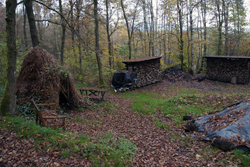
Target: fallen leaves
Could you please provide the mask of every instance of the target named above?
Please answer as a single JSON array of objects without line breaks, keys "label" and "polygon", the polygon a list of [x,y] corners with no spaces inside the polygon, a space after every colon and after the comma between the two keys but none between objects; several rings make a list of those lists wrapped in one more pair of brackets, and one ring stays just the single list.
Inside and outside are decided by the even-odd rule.
[{"label": "fallen leaves", "polygon": [[[39,166],[66,166],[68,165],[79,166],[80,162],[84,166],[89,166],[91,165],[87,165],[87,161],[82,161],[82,159],[78,159],[74,158],[73,160],[66,160],[62,161],[62,157],[58,155],[58,152],[45,151],[41,149],[35,149],[34,147],[34,143],[31,139],[21,138],[14,132],[10,129],[1,129],[0,132],[0,166]],[[40,145],[45,146],[46,144],[45,142]]]},{"label": "fallen leaves", "polygon": [[[72,111],[69,113],[70,119],[66,125],[67,131],[79,134],[85,134],[89,136],[97,136],[108,132],[117,136],[121,136],[131,140],[137,144],[137,151],[133,161],[127,165],[132,166],[231,166],[237,166],[242,162],[232,162],[232,155],[219,150],[214,150],[209,144],[190,138],[182,136],[182,129],[175,126],[171,118],[163,117],[159,114],[154,116],[159,120],[170,127],[169,130],[161,128],[157,128],[153,121],[153,118],[149,115],[142,115],[136,112],[131,111],[130,106],[130,99],[125,99],[119,96],[119,94],[113,94],[109,92],[105,95],[106,102],[115,104],[113,110],[109,110],[109,107],[101,107],[91,111],[87,109],[83,112]],[[88,161],[88,157],[81,158],[81,155],[71,156],[68,158],[63,158],[59,155],[57,150],[49,149],[44,150],[40,149],[34,150],[34,142],[21,136],[18,138],[17,134],[9,129],[0,129],[0,166],[6,165],[7,166],[91,166],[91,162]],[[165,91],[166,87],[183,85],[188,88],[195,88],[199,89],[220,91],[225,89],[217,82],[204,81],[199,83],[197,82],[186,82],[170,83],[164,82],[145,87],[133,92],[145,91],[160,92]],[[198,97],[180,98],[179,100],[187,104],[196,98],[200,98],[200,101],[194,101],[198,105],[201,103],[208,103],[208,105],[214,105],[223,106],[225,101],[231,102],[228,96],[224,95],[219,96],[207,95],[206,94],[202,97]],[[49,143],[41,143],[40,148],[44,147]],[[173,96],[175,89],[173,94],[168,93],[165,98]],[[214,121],[224,120],[222,118],[215,118]],[[227,122],[220,121],[223,127]],[[40,133],[35,136],[41,138]],[[227,163],[221,162],[221,160],[226,160]],[[58,139],[58,143],[64,142]],[[242,97],[238,96],[239,100]],[[68,137],[66,134],[64,137]]]}]

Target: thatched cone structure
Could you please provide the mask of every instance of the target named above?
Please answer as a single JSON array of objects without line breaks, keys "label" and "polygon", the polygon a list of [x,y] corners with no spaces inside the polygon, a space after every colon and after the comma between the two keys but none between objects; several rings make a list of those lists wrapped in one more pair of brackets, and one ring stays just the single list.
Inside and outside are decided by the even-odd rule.
[{"label": "thatched cone structure", "polygon": [[31,98],[33,98],[41,103],[56,103],[57,107],[59,105],[62,107],[72,108],[73,106],[77,106],[81,104],[84,105],[86,104],[79,93],[75,88],[75,86],[69,73],[61,69],[56,63],[50,54],[45,50],[40,47],[36,46],[33,50],[27,54],[21,66],[21,70],[17,78],[17,105],[24,105],[30,103]]}]

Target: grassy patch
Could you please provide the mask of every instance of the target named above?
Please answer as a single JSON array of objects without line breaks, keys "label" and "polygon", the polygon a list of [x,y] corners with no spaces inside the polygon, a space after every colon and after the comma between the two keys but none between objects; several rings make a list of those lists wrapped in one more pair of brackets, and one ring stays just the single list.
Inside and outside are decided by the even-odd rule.
[{"label": "grassy patch", "polygon": [[[248,98],[247,94],[224,94],[215,92],[204,94],[199,90],[193,89],[171,87],[165,91],[167,92],[159,93],[154,93],[146,92],[138,93],[128,92],[121,95],[123,97],[132,99],[131,109],[140,113],[148,115],[152,115],[157,113],[161,113],[167,118],[172,118],[176,125],[181,125],[185,122],[182,121],[183,116],[188,115],[195,117],[203,115],[209,113],[207,112],[212,112],[221,110],[227,106],[241,100],[247,99]],[[173,95],[170,99],[164,94],[167,94],[172,91]],[[155,124],[159,127],[163,126],[159,122],[155,120]]]},{"label": "grassy patch", "polygon": [[157,118],[153,118],[153,121],[157,127],[157,128],[161,128],[169,130],[172,130],[169,128],[171,127],[163,123],[159,120]]},{"label": "grassy patch", "polygon": [[171,97],[176,96],[182,94],[195,94],[203,92],[199,89],[192,88],[178,87],[168,87],[170,88],[166,89],[164,93],[169,97],[169,96]]},{"label": "grassy patch", "polygon": [[82,87],[87,87],[87,85],[83,83],[77,83],[75,84],[76,88],[77,89],[78,89]]},{"label": "grassy patch", "polygon": [[243,153],[240,151],[236,150],[233,154],[236,156],[236,160],[240,159],[241,162],[243,166],[249,167],[250,165],[250,155],[245,153]]},{"label": "grassy patch", "polygon": [[102,107],[107,111],[109,112],[107,113],[115,113],[119,111],[119,105],[114,103],[100,103],[99,106]]},{"label": "grassy patch", "polygon": [[164,105],[165,101],[164,99],[163,101],[163,96],[159,95],[160,94],[146,92],[140,93],[130,93],[130,92],[122,95],[123,97],[133,99],[133,102],[131,106],[132,110],[137,111],[140,113],[148,115],[149,114],[153,114],[158,110],[159,110],[162,105]]},{"label": "grassy patch", "polygon": [[37,125],[33,122],[29,121],[19,117],[4,117],[0,119],[2,120],[1,127],[4,128],[11,128],[16,131],[17,131],[20,138],[29,138],[34,139],[35,143],[35,147],[38,149],[53,150],[58,150],[61,156],[66,157],[79,153],[81,154],[83,158],[87,158],[92,162],[94,166],[126,166],[133,161],[133,157],[135,153],[136,146],[128,140],[123,138],[117,138],[111,134],[107,134],[93,138],[91,138],[85,135],[78,135],[64,131],[61,129],[54,129],[42,127]]}]

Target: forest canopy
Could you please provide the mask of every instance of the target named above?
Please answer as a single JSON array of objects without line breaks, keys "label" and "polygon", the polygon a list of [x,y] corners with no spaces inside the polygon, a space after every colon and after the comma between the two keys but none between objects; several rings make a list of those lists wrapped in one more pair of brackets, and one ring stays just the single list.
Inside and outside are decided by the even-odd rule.
[{"label": "forest canopy", "polygon": [[[246,19],[246,8],[244,5],[244,0],[187,0],[183,1],[179,0],[117,0],[107,0],[103,1],[98,1],[99,41],[100,48],[98,52],[100,57],[104,78],[106,83],[110,83],[113,72],[120,70],[125,66],[120,61],[137,58],[156,56],[163,56],[161,64],[163,69],[169,66],[176,66],[187,72],[193,73],[202,72],[204,63],[202,57],[208,55],[249,56],[250,33],[246,26],[249,24]],[[94,5],[93,1],[85,0],[59,1],[47,1],[35,0],[33,3],[33,10],[39,44],[39,46],[47,50],[66,70],[70,71],[75,80],[90,85],[96,85],[98,82],[98,65],[96,60],[95,41],[95,22]],[[25,55],[32,49],[32,43],[25,4],[21,3],[17,6],[16,15],[16,29],[17,55],[17,73],[19,72],[21,64]],[[0,67],[0,84],[5,82],[6,76],[7,60],[6,56],[7,52],[5,24],[5,8],[4,4],[0,4]]]}]

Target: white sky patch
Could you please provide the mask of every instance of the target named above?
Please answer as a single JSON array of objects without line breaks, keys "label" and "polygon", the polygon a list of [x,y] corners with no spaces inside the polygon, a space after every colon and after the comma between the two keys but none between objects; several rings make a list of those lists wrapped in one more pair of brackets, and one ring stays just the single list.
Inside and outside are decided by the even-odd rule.
[{"label": "white sky patch", "polygon": [[4,0],[0,0],[0,4],[1,3],[5,6],[4,2],[6,2]]},{"label": "white sky patch", "polygon": [[247,17],[246,20],[248,24],[248,26],[246,27],[250,28],[250,1],[248,0],[244,0],[245,2],[244,1],[245,5],[246,13]]}]

